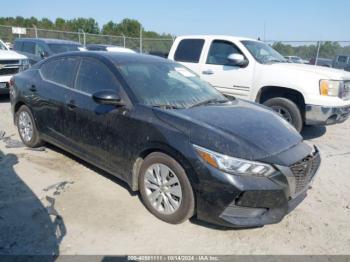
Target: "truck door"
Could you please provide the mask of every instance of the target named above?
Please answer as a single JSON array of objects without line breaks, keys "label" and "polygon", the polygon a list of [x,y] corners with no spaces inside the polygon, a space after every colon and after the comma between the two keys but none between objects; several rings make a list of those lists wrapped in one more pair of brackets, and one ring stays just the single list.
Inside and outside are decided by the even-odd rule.
[{"label": "truck door", "polygon": [[212,40],[206,56],[201,67],[200,74],[201,78],[217,88],[222,93],[236,96],[242,98],[249,99],[249,95],[251,90],[253,77],[254,63],[248,63],[248,65],[242,66],[231,66],[227,56],[234,54],[240,54],[247,58],[241,50],[232,42],[224,40]]}]

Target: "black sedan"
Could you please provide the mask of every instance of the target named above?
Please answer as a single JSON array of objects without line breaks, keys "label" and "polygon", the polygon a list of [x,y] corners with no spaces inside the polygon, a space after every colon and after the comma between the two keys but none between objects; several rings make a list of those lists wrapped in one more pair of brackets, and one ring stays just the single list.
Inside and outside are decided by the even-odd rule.
[{"label": "black sedan", "polygon": [[253,103],[233,98],[228,99],[208,84],[200,80],[195,74],[179,64],[159,57],[134,54],[98,52],[72,52],[51,57],[14,77],[10,90],[13,115],[22,141],[29,147],[38,147],[45,142],[53,144],[101,168],[127,182],[133,191],[139,191],[147,209],[157,217],[169,223],[180,223],[193,216],[211,223],[235,227],[249,227],[278,222],[304,198],[309,185],[319,167],[320,157],[317,148],[304,143],[293,127],[275,113],[264,107]]}]

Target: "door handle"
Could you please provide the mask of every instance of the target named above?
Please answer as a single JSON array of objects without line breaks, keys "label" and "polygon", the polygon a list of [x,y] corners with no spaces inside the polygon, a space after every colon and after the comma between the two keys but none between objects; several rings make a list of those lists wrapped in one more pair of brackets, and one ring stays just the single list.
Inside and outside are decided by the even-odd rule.
[{"label": "door handle", "polygon": [[67,105],[68,109],[73,110],[77,107],[74,100],[72,100],[68,102]]},{"label": "door handle", "polygon": [[29,88],[30,91],[32,92],[36,92],[37,90],[35,85],[33,83]]},{"label": "door handle", "polygon": [[207,70],[202,71],[202,74],[209,75],[215,74],[214,73],[211,69],[207,69]]}]

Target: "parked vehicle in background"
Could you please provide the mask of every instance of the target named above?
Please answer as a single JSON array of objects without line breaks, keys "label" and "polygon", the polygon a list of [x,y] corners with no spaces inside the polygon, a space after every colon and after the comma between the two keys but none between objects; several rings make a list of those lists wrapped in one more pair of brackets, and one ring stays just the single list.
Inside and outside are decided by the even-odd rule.
[{"label": "parked vehicle in background", "polygon": [[[331,59],[321,58],[317,58],[317,65],[320,66],[332,68],[333,64],[333,60]],[[309,64],[311,65],[315,65],[316,63],[316,58],[312,58],[309,60]]]},{"label": "parked vehicle in background", "polygon": [[15,40],[14,49],[16,51],[27,56],[29,59],[31,65],[32,65],[47,57],[60,53],[74,51],[79,51],[82,45],[76,42],[64,40],[55,39],[37,38],[20,38]]},{"label": "parked vehicle in background", "polygon": [[297,56],[286,56],[284,57],[288,62],[295,63],[305,64],[309,63],[308,61],[304,60],[301,58]]},{"label": "parked vehicle in background", "polygon": [[252,39],[239,37],[203,35],[204,36],[183,36],[176,39],[169,53],[169,59],[179,62],[198,74],[202,79],[210,83],[225,95],[230,95],[264,104],[270,107],[283,117],[300,132],[304,124],[311,125],[323,125],[344,122],[350,116],[350,74],[343,71],[302,64],[287,63],[286,59],[271,47],[260,41]]},{"label": "parked vehicle in background", "polygon": [[140,192],[143,202],[150,212],[160,219],[172,224],[181,223],[196,214],[197,218],[213,223],[235,227],[246,227],[259,226],[278,222],[305,198],[309,185],[320,165],[320,155],[317,148],[304,143],[298,132],[275,113],[261,105],[233,98],[228,99],[214,88],[181,65],[172,61],[154,56],[115,52],[76,52],[58,55],[44,60],[27,71],[15,76],[11,90],[11,102],[14,119],[23,143],[30,147],[40,146],[45,141],[56,145],[111,173],[128,183],[132,190]]},{"label": "parked vehicle in background", "polygon": [[333,63],[333,67],[339,69],[347,69],[345,70],[350,71],[349,69],[350,67],[350,56],[346,55],[337,55],[334,60]]},{"label": "parked vehicle in background", "polygon": [[9,93],[9,90],[10,80],[13,75],[21,71],[23,71],[29,68],[29,63],[28,58],[24,56],[8,49],[4,42],[0,40],[0,95],[7,94]]},{"label": "parked vehicle in background", "polygon": [[116,52],[133,53],[137,53],[131,49],[123,47],[111,45],[93,44],[88,44],[90,45],[86,45],[86,49],[90,51],[101,51]]}]

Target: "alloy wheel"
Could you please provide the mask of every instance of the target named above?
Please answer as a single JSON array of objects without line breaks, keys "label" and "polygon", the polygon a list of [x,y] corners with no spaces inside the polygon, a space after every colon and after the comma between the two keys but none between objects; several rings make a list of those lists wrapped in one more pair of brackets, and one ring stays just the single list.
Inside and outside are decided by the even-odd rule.
[{"label": "alloy wheel", "polygon": [[30,142],[33,136],[33,124],[30,116],[28,112],[24,111],[22,111],[19,116],[18,124],[19,126],[19,131],[22,138],[25,142]]},{"label": "alloy wheel", "polygon": [[292,123],[293,121],[292,117],[289,111],[284,108],[280,106],[271,106],[272,109],[276,112],[283,118],[287,121],[287,122]]},{"label": "alloy wheel", "polygon": [[148,199],[151,204],[159,213],[169,215],[175,213],[178,209],[180,207],[183,196],[181,186],[178,178],[174,172],[166,165],[157,163],[150,166],[146,171],[144,178],[144,182],[146,194]]}]

